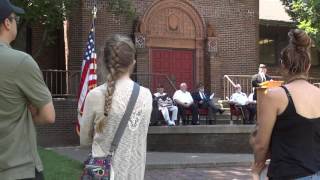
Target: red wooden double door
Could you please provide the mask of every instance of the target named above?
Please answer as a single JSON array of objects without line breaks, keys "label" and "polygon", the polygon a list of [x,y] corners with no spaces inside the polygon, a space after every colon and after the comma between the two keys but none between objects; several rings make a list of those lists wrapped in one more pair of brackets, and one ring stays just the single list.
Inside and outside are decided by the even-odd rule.
[{"label": "red wooden double door", "polygon": [[[167,74],[174,84],[178,90],[181,82],[186,82],[189,90],[193,89],[194,81],[194,51],[190,50],[186,50],[164,49],[151,49],[151,55],[152,73],[157,74],[157,73],[162,74]],[[162,84],[168,91],[172,91],[167,80],[162,76],[154,75],[152,79],[152,87],[155,92],[157,85]]]}]

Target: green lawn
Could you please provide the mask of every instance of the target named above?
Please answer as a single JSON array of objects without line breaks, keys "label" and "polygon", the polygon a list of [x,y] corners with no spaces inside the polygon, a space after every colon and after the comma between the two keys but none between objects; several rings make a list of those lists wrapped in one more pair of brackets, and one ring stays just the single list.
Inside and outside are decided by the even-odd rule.
[{"label": "green lawn", "polygon": [[38,148],[39,153],[44,166],[44,175],[46,180],[77,180],[79,179],[82,172],[82,164],[79,162],[66,157],[58,154],[52,151],[41,148]]}]

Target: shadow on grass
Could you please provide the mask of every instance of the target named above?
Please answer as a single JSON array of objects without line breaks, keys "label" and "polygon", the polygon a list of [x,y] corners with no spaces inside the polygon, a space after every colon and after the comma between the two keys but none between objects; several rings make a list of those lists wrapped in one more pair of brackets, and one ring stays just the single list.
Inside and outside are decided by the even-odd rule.
[{"label": "shadow on grass", "polygon": [[82,164],[79,162],[58,154],[52,151],[39,147],[38,150],[42,161],[44,166],[44,175],[46,180],[74,180],[79,179],[82,172]]}]

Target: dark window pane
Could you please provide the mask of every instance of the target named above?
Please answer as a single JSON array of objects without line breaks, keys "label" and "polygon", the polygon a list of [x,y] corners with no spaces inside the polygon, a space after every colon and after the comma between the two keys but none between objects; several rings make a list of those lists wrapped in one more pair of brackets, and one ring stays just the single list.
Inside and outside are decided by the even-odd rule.
[{"label": "dark window pane", "polygon": [[318,49],[314,47],[312,48],[311,49],[311,64],[314,65],[319,65],[319,58],[320,56],[319,55],[320,53]]},{"label": "dark window pane", "polygon": [[266,64],[275,64],[275,44],[274,40],[270,39],[260,39],[259,43],[260,51],[260,62]]}]

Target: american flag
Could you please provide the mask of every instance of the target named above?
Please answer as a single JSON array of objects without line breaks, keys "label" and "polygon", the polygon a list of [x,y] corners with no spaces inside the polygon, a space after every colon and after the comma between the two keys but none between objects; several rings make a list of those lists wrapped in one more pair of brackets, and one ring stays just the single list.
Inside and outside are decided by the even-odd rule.
[{"label": "american flag", "polygon": [[96,62],[95,43],[95,26],[93,21],[86,46],[86,48],[82,63],[81,76],[78,98],[78,121],[76,129],[78,133],[80,129],[79,122],[80,118],[81,118],[86,97],[89,91],[96,87],[97,85],[97,77],[96,70],[97,66]]}]

